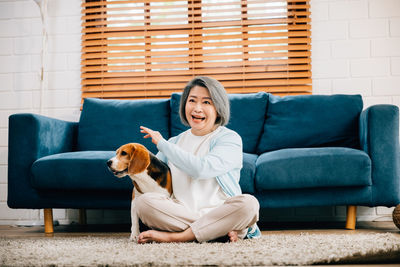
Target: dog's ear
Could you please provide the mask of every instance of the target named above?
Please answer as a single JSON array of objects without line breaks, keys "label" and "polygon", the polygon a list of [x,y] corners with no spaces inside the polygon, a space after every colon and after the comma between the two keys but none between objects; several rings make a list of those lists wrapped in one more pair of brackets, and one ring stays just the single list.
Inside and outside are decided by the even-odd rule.
[{"label": "dog's ear", "polygon": [[135,174],[143,172],[149,165],[150,163],[150,156],[146,148],[139,146],[135,146],[132,148],[130,160],[128,168],[128,173],[131,174]]}]

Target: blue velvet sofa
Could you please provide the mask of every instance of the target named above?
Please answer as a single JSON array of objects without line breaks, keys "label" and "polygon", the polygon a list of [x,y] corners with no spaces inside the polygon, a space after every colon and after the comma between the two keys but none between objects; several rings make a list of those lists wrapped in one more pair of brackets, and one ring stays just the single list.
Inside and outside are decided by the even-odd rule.
[{"label": "blue velvet sofa", "polygon": [[[244,156],[240,182],[243,192],[255,195],[263,208],[273,208],[344,205],[348,207],[346,228],[354,229],[356,218],[356,206],[394,206],[400,203],[399,152],[399,109],[392,105],[375,105],[364,110],[361,95],[316,95],[279,97],[261,92],[254,94],[230,94],[231,110],[231,119],[228,127],[238,132],[242,136]],[[129,209],[132,185],[129,178],[117,179],[107,169],[106,162],[120,145],[130,142],[140,142],[156,154],[156,147],[139,132],[139,126],[143,125],[159,131],[166,139],[187,129],[180,121],[178,112],[179,108],[180,94],[173,94],[170,99],[118,100],[85,99],[79,122],[69,122],[33,114],[14,114],[9,117],[8,206],[12,208],[45,209],[45,232],[52,232],[52,208],[105,209]]]}]

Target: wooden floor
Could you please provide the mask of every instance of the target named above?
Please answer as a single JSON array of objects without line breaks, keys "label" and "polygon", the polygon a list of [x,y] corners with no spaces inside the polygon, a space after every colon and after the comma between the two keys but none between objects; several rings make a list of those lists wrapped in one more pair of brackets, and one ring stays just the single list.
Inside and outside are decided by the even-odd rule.
[{"label": "wooden floor", "polygon": [[[327,223],[323,222],[313,223],[295,223],[281,223],[277,224],[259,223],[263,235],[276,234],[286,234],[290,233],[295,235],[302,233],[345,233],[349,234],[365,232],[366,233],[384,233],[388,232],[397,233],[400,235],[400,230],[395,226],[393,222],[357,222],[357,230],[344,230],[344,222]],[[63,225],[54,227],[55,232],[52,236],[125,236],[129,238],[130,225],[81,225],[75,224],[73,225]],[[44,226],[23,227],[15,226],[0,225],[0,237],[16,238],[19,237],[27,237],[50,238],[44,234]],[[361,266],[383,266],[387,267],[396,266],[400,266],[400,262],[399,264],[386,264],[364,265],[348,265],[352,267]],[[339,265],[343,267],[347,265]]]},{"label": "wooden floor", "polygon": [[[307,233],[348,233],[348,234],[364,232],[369,232],[380,233],[391,232],[400,234],[400,230],[395,226],[393,222],[357,222],[356,230],[348,230],[344,229],[344,222],[299,222],[292,222],[288,223],[258,223],[263,235],[271,234],[290,233],[294,234]],[[129,237],[130,233],[130,225],[126,224],[100,225],[85,225],[74,224],[68,225],[55,226],[53,236],[108,236],[125,236]],[[30,227],[26,226],[22,226],[0,225],[0,237],[47,237],[44,233],[44,226],[34,226]]]}]

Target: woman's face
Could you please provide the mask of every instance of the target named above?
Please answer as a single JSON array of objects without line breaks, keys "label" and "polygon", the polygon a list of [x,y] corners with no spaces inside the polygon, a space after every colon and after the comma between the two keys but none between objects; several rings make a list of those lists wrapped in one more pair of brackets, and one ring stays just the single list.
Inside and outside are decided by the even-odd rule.
[{"label": "woman's face", "polygon": [[217,114],[216,109],[212,100],[209,93],[208,89],[200,86],[195,85],[190,91],[186,103],[185,108],[185,112],[186,118],[191,128],[192,134],[199,136],[205,135],[211,132],[217,128],[217,125],[214,124],[217,118]]}]

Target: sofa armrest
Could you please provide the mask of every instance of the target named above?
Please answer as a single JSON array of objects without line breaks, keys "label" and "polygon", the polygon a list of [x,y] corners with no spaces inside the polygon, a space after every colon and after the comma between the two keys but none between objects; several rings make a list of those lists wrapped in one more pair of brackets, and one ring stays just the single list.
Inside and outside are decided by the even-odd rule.
[{"label": "sofa armrest", "polygon": [[397,106],[391,105],[374,105],[363,111],[360,116],[360,144],[362,149],[369,154],[372,164],[372,193],[371,206],[393,206],[400,203],[400,164],[399,160],[400,155],[399,144],[399,110]]},{"label": "sofa armrest", "polygon": [[42,157],[58,153],[73,151],[76,145],[76,141],[78,128],[78,123],[74,122],[69,122],[33,114],[16,114],[9,117],[9,133],[8,156],[8,206],[12,208],[42,208],[46,207],[46,201],[40,198],[36,190],[31,187],[31,166],[33,162]]}]

